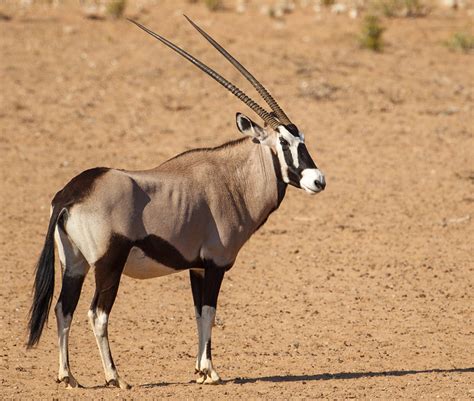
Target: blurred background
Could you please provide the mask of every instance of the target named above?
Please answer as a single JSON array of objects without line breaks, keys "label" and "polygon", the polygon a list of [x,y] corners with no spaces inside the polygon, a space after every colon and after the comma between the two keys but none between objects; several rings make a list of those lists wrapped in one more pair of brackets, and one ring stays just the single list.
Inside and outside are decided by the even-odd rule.
[{"label": "blurred background", "polygon": [[[290,187],[282,206],[242,249],[236,264],[224,280],[213,339],[215,364],[227,385],[209,388],[191,384],[197,343],[191,294],[186,273],[143,282],[123,277],[110,322],[111,347],[122,376],[135,387],[126,396],[141,398],[165,397],[256,398],[420,398],[465,399],[473,397],[474,271],[472,256],[474,197],[473,85],[474,81],[474,2],[465,0],[282,1],[202,0],[189,1],[121,0],[87,1],[0,1],[0,252],[2,256],[0,288],[0,382],[4,396],[12,398],[69,397],[71,393],[54,383],[57,366],[56,328],[52,317],[38,348],[26,353],[24,345],[34,266],[46,232],[50,202],[55,193],[82,170],[100,165],[133,170],[151,168],[182,151],[236,139],[235,114],[238,110],[259,121],[244,105],[201,72],[125,19],[133,18],[197,56],[260,102],[257,93],[181,16],[187,14],[242,62],[270,91],[305,135],[307,146],[327,178],[327,191],[313,198]],[[88,274],[71,333],[70,361],[78,381],[93,389],[78,390],[77,397],[106,398],[126,394],[103,388],[102,366],[86,314],[94,288],[93,275]]]}]

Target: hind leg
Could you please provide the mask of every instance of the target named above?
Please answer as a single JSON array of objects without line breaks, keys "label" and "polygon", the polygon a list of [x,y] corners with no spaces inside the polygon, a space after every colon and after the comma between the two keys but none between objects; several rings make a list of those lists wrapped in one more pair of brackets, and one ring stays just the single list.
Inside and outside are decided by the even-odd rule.
[{"label": "hind leg", "polygon": [[59,227],[55,232],[62,269],[62,285],[61,292],[55,310],[57,321],[59,352],[59,368],[57,381],[65,383],[67,387],[81,387],[71,372],[69,362],[68,346],[69,334],[72,320],[81,292],[84,279],[89,269],[89,265],[75,245],[70,240],[65,232]]},{"label": "hind leg", "polygon": [[110,313],[116,297],[119,286],[121,274],[128,255],[129,249],[125,244],[113,244],[112,241],[108,252],[99,261],[95,263],[95,272],[96,288],[93,300],[88,313],[90,323],[92,327],[101,356],[107,385],[115,386],[124,389],[131,388],[124,380],[120,378],[113,360],[108,339],[108,322]]}]

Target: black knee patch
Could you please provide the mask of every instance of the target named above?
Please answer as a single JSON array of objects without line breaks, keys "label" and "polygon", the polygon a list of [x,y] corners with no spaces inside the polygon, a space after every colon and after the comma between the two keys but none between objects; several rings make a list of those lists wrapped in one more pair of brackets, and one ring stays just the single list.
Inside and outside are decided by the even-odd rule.
[{"label": "black knee patch", "polygon": [[61,306],[62,312],[64,316],[72,316],[76,308],[80,295],[85,276],[71,276],[64,274],[62,282],[62,287],[58,302]]},{"label": "black knee patch", "polygon": [[203,299],[202,304],[211,306],[216,308],[217,304],[217,301],[221,285],[226,269],[225,267],[219,267],[211,261],[204,261],[205,269],[204,278]]}]

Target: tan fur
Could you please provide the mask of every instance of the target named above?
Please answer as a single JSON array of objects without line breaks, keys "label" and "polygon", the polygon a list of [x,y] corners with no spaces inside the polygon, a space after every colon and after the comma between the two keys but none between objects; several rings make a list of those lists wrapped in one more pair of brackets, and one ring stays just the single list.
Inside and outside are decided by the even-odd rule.
[{"label": "tan fur", "polygon": [[189,261],[199,258],[208,259],[221,266],[233,264],[239,250],[252,234],[278,205],[277,184],[270,147],[253,143],[249,138],[216,149],[192,151],[171,159],[155,169],[143,171],[110,170],[98,179],[90,196],[83,202],[71,208],[65,229],[91,265],[106,252],[112,233],[120,234],[132,240],[136,240],[154,234],[169,242]]}]

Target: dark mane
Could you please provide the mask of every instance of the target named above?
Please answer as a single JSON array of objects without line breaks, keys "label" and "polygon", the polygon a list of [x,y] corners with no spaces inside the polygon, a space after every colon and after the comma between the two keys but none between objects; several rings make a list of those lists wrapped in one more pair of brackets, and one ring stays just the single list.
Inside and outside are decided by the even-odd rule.
[{"label": "dark mane", "polygon": [[210,147],[191,149],[183,152],[165,161],[163,164],[181,157],[185,155],[189,155],[190,153],[207,152],[213,152],[225,149],[236,146],[240,144],[249,139],[248,137],[244,137],[242,138],[236,139],[222,144],[215,147]]}]

